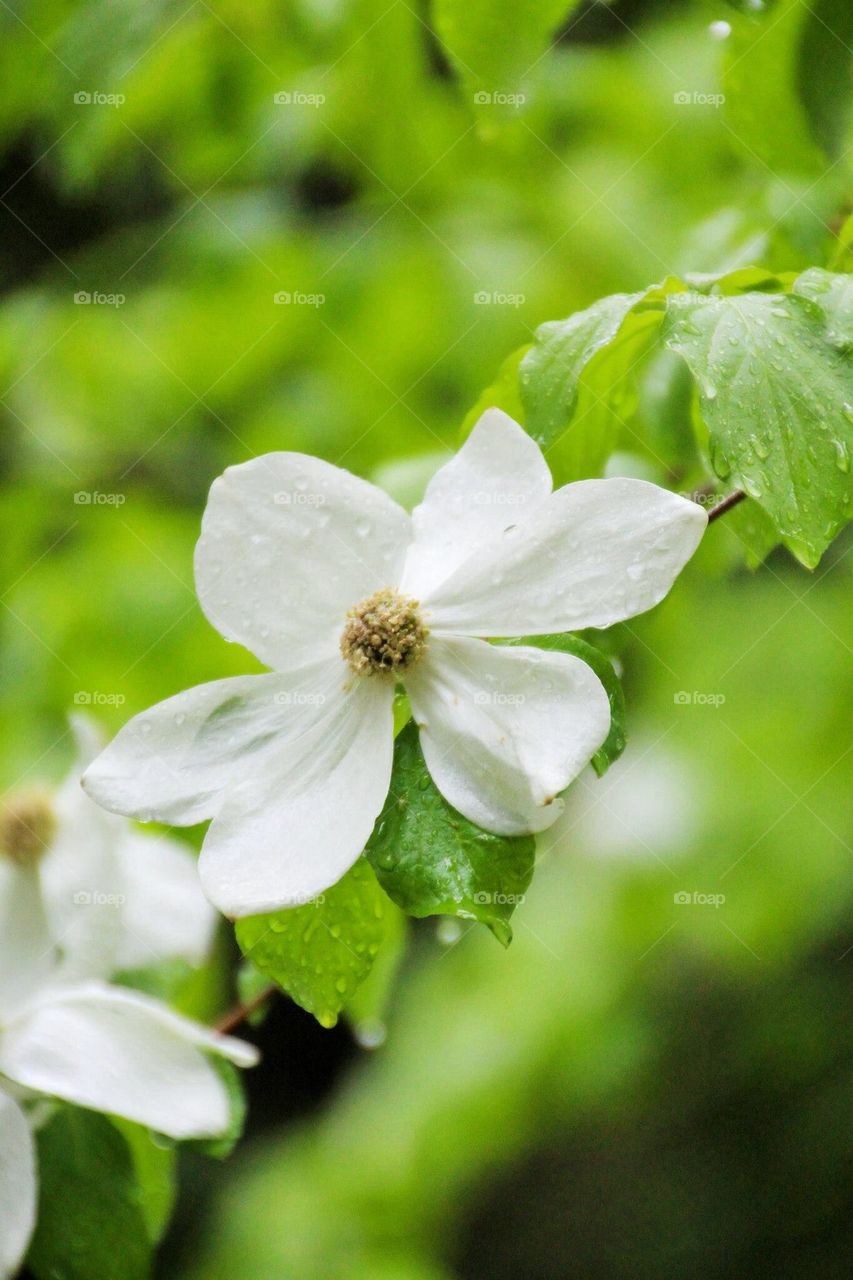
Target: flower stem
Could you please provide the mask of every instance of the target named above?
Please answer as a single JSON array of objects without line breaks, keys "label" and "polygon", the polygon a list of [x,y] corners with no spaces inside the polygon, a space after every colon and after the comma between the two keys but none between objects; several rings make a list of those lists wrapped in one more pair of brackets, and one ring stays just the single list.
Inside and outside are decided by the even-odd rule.
[{"label": "flower stem", "polygon": [[277,992],[278,988],[275,984],[271,984],[245,1003],[240,1003],[236,1005],[214,1024],[213,1029],[222,1034],[228,1034],[239,1026],[258,1010]]},{"label": "flower stem", "polygon": [[709,524],[720,517],[743,501],[747,496],[745,492],[741,490],[735,490],[723,499],[709,511],[707,519]]}]

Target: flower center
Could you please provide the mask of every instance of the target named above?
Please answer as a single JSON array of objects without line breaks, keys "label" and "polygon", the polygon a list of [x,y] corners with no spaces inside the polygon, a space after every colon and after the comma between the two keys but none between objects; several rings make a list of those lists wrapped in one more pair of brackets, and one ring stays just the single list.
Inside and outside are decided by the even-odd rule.
[{"label": "flower center", "polygon": [[341,653],[353,671],[361,676],[382,673],[397,675],[410,668],[419,660],[425,650],[428,631],[423,621],[418,601],[391,589],[382,589],[369,596],[349,611],[340,643]]},{"label": "flower center", "polygon": [[0,853],[23,865],[36,861],[50,845],[56,829],[56,817],[49,795],[41,788],[15,792],[0,799]]}]

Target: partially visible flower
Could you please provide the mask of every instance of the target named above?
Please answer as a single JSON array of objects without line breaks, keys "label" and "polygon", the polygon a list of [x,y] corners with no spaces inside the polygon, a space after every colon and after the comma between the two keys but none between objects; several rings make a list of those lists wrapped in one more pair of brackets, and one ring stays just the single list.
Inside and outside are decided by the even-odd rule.
[{"label": "partially visible flower", "polygon": [[3,828],[4,814],[32,801],[49,813],[49,837],[37,866],[52,934],[64,953],[66,974],[81,977],[148,968],[176,958],[200,965],[208,954],[217,917],[200,889],[195,856],[184,843],[165,835],[141,831],[129,820],[113,815],[91,801],[79,784],[83,771],[104,746],[99,730],[92,720],[78,712],[70,718],[76,746],[76,758],[67,776],[52,794],[40,788],[34,793],[0,799],[0,834]]},{"label": "partially visible flower", "polygon": [[227,470],[212,487],[196,552],[196,584],[202,608],[224,636],[251,649],[275,673],[222,680],[180,693],[133,719],[87,772],[83,784],[98,802],[115,811],[178,824],[213,818],[199,863],[207,895],[227,914],[239,916],[304,902],[337,881],[359,857],[389,790],[393,753],[392,704],[396,684],[406,686],[431,778],[450,804],[485,830],[512,835],[548,827],[561,812],[560,794],[600,746],[609,731],[609,701],[595,673],[577,657],[527,646],[494,646],[486,640],[603,627],[643,612],[661,600],[700,541],[707,519],[701,507],[641,479],[585,480],[554,491],[540,447],[503,412],[488,410],[458,453],[436,473],[411,517],[381,490],[327,463],[298,453],[270,454]]},{"label": "partially visible flower", "polygon": [[11,1274],[20,1261],[32,1230],[36,1197],[34,1154],[27,1115],[18,1103],[41,1093],[132,1118],[176,1137],[214,1135],[228,1127],[228,1101],[221,1079],[205,1056],[213,1052],[246,1066],[255,1060],[254,1049],[173,1015],[166,1006],[131,991],[109,986],[102,980],[118,970],[147,967],[177,956],[198,963],[208,950],[215,916],[199,889],[192,853],[176,840],[136,831],[131,823],[104,812],[87,798],[79,784],[80,772],[100,747],[93,725],[77,715],[73,721],[78,758],[66,780],[53,792],[43,787],[22,789],[0,799],[0,1276]]},{"label": "partially visible flower", "polygon": [[101,950],[99,963],[90,933],[70,927],[59,933],[47,909],[41,871],[64,819],[53,815],[47,796],[33,793],[4,802],[0,814],[0,1277],[11,1276],[20,1264],[34,1226],[37,1184],[30,1116],[32,1103],[43,1095],[127,1118],[177,1139],[218,1135],[228,1129],[230,1108],[226,1086],[209,1055],[221,1056],[240,1066],[251,1066],[258,1057],[252,1046],[214,1032],[172,1012],[166,1005],[129,989],[108,985],[102,978],[123,952],[114,939]]}]

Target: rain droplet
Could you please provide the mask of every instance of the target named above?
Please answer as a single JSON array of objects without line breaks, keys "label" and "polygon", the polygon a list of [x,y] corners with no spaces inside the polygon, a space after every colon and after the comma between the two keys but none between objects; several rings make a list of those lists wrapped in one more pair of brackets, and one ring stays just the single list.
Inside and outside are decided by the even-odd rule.
[{"label": "rain droplet", "polygon": [[369,1050],[377,1049],[385,1043],[387,1036],[387,1029],[384,1023],[378,1019],[366,1019],[354,1028],[354,1038],[360,1047]]}]

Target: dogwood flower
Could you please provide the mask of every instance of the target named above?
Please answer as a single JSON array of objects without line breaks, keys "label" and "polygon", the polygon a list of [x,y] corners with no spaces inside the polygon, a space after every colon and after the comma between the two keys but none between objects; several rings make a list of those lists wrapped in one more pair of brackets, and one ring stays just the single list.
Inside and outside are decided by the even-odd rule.
[{"label": "dogwood flower", "polygon": [[362,852],[389,789],[393,751],[392,704],[398,683],[408,694],[429,773],[448,803],[490,832],[517,834],[545,829],[561,812],[559,796],[608,735],[609,701],[596,675],[579,658],[526,645],[496,646],[487,640],[607,626],[649,609],[663,598],[700,541],[707,519],[701,507],[645,481],[628,479],[586,480],[552,491],[551,473],[537,444],[507,414],[487,410],[459,452],[436,472],[411,517],[380,489],[328,463],[297,453],[273,453],[228,469],[212,486],[194,561],[201,608],[224,636],[252,650],[274,672],[215,681],[176,695],[131,720],[85,774],[84,785],[96,801],[117,812],[179,824],[212,818],[199,863],[204,890],[225,913],[236,917],[304,902],[339,880]]},{"label": "dogwood flower", "polygon": [[[49,858],[58,827],[57,815],[47,797],[31,793],[7,798],[0,808],[0,1278],[14,1275],[24,1255],[34,1226],[37,1197],[37,1174],[31,1126],[38,1121],[33,1105],[45,1097],[128,1118],[177,1139],[212,1136],[225,1132],[230,1121],[227,1088],[209,1057],[214,1054],[242,1066],[251,1066],[258,1056],[252,1046],[214,1032],[172,1012],[166,1005],[132,990],[110,985],[102,979],[121,953],[113,936],[100,953],[101,974],[89,931],[65,927],[58,938],[48,909],[39,863]],[[140,939],[133,939],[130,950],[135,953]]]},{"label": "dogwood flower", "polygon": [[30,808],[30,823],[48,822],[50,830],[36,865],[52,936],[64,954],[64,973],[78,977],[105,976],[122,971],[143,969],[180,958],[195,966],[203,962],[209,951],[217,916],[200,890],[195,857],[185,844],[165,835],[140,831],[134,824],[95,805],[79,785],[82,772],[105,745],[94,721],[79,713],[69,718],[77,752],[69,773],[52,794],[41,787],[10,799],[25,823]]}]

